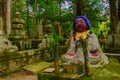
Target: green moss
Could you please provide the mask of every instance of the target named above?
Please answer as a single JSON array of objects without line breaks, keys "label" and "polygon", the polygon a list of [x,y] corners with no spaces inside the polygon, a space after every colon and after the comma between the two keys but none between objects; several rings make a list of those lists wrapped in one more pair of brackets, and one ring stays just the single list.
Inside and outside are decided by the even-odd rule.
[{"label": "green moss", "polygon": [[109,61],[110,61],[108,65],[106,67],[102,68],[98,68],[94,69],[92,73],[93,73],[92,78],[92,80],[112,80],[110,79],[115,80],[120,80],[120,75],[119,77],[120,73],[120,65],[118,61],[116,61],[118,60],[114,58],[110,58]]}]

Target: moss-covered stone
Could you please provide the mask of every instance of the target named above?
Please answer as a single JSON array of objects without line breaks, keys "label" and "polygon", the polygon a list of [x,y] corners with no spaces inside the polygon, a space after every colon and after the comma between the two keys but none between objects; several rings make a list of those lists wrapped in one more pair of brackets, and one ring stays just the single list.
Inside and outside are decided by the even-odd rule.
[{"label": "moss-covered stone", "polygon": [[43,69],[45,69],[51,66],[53,66],[53,63],[42,61],[41,62],[28,65],[22,68],[24,69],[31,72],[31,73],[35,74],[39,72],[41,73]]},{"label": "moss-covered stone", "polygon": [[[39,58],[39,59],[36,59],[35,60],[36,56],[41,54],[40,51],[40,49],[36,49],[32,50],[28,50],[15,52],[10,53],[0,54],[0,71],[4,71],[5,74],[7,70],[14,71],[18,70],[22,67],[28,64],[31,64],[39,61],[38,60],[40,61],[40,59],[40,57],[38,57],[36,58]],[[39,53],[37,53],[38,51]]]}]

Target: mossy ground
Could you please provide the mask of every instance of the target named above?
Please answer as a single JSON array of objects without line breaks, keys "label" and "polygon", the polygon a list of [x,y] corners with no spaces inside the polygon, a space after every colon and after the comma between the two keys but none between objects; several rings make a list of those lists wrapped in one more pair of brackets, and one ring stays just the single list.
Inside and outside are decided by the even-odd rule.
[{"label": "mossy ground", "polygon": [[119,61],[115,58],[109,58],[109,64],[102,68],[96,68],[92,69],[92,76],[90,77],[85,77],[81,80],[120,80],[120,65]]}]

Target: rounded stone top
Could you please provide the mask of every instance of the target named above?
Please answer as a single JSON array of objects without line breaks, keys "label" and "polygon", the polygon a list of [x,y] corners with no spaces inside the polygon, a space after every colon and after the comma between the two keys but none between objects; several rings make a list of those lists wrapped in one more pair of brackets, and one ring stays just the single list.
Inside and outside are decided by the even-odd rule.
[{"label": "rounded stone top", "polygon": [[15,12],[16,15],[20,15],[20,13],[19,12]]}]

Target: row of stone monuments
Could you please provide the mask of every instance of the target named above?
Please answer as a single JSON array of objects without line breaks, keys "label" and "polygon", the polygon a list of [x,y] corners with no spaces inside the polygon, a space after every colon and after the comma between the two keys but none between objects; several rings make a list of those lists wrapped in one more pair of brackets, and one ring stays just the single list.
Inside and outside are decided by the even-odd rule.
[{"label": "row of stone monuments", "polygon": [[[24,26],[23,26],[25,22],[24,20],[20,18],[20,14],[21,13],[17,12],[16,11],[15,16],[12,20],[11,22],[12,24],[11,33],[8,38],[9,39],[5,38],[9,41],[4,43],[7,45],[10,44],[17,47],[14,47],[14,51],[15,51],[19,50],[17,51],[26,50],[23,48],[32,49],[31,46],[38,46],[34,48],[44,48],[49,47],[49,40],[50,36],[54,29],[55,30],[57,29],[55,29],[56,27],[53,27],[50,21],[43,21],[45,22],[41,21],[41,22],[38,26],[37,24],[36,31],[36,37],[32,39],[29,39],[28,34],[27,36],[28,32],[27,34],[25,30],[24,32]],[[57,26],[58,33],[61,37],[62,33],[62,30],[60,25],[61,24],[56,22],[56,26]],[[0,32],[0,40],[3,41],[4,36],[1,30]],[[0,23],[0,27],[3,27],[2,20],[2,19],[1,17]],[[36,42],[38,44],[33,44]],[[12,46],[11,48],[13,48]]]},{"label": "row of stone monuments", "polygon": [[[33,35],[33,32],[28,31],[30,32],[26,34],[26,31],[25,33],[23,25],[25,22],[24,20],[20,18],[20,13],[18,12],[15,13],[15,18],[12,19],[12,32],[9,38],[10,41],[12,41],[12,44],[17,45],[19,48],[19,50],[23,50],[24,47],[22,46],[27,46],[30,48],[28,49],[33,48],[45,48],[45,46],[48,46],[49,42],[49,38],[54,29],[54,28],[51,23],[50,21],[47,21],[49,20],[43,22],[42,19],[39,25],[37,25],[35,33],[35,38],[29,39],[29,36],[27,34]],[[59,33],[61,32],[60,30]],[[38,47],[33,47],[36,46]],[[58,23],[57,25],[59,25]]]}]

